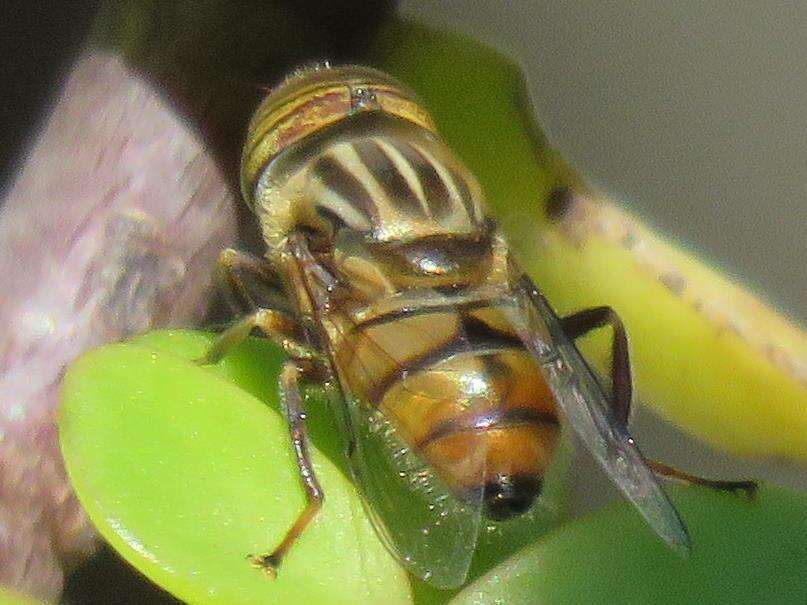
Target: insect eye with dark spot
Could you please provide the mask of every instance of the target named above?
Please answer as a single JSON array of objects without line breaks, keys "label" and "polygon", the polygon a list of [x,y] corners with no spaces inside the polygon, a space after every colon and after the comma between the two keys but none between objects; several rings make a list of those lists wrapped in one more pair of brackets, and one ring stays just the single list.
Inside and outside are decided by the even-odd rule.
[{"label": "insect eye with dark spot", "polygon": [[526,475],[500,475],[485,485],[483,497],[486,517],[498,521],[506,520],[524,513],[529,510],[534,502],[540,494],[542,489],[542,482],[540,478]]}]

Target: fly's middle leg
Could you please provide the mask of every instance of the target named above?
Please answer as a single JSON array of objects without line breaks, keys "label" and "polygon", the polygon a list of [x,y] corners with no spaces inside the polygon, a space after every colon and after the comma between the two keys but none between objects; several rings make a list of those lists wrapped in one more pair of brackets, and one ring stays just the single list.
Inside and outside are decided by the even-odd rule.
[{"label": "fly's middle leg", "polygon": [[219,336],[204,356],[196,361],[201,364],[214,364],[221,360],[231,348],[242,342],[249,336],[253,329],[258,328],[271,340],[283,349],[289,357],[300,360],[315,359],[319,357],[317,352],[303,342],[302,330],[296,321],[286,313],[273,309],[262,308],[255,311],[241,319],[223,332]]},{"label": "fly's middle leg", "polygon": [[253,556],[248,557],[254,565],[263,569],[273,577],[285,556],[320,510],[324,497],[324,493],[318,481],[310,458],[305,423],[305,416],[300,389],[301,378],[311,375],[315,380],[319,374],[316,366],[295,360],[289,360],[284,364],[280,379],[281,398],[289,427],[292,444],[306,496],[306,505],[279,545],[268,554]]},{"label": "fly's middle leg", "polygon": [[[322,383],[323,377],[322,359],[319,352],[307,344],[304,330],[296,316],[276,308],[257,308],[222,332],[204,356],[196,361],[201,364],[217,363],[233,347],[242,342],[257,328],[283,349],[290,358],[282,368],[279,383],[282,406],[285,414],[301,480],[305,489],[307,504],[278,547],[268,554],[258,556],[250,555],[248,560],[274,577],[277,569],[286,554],[318,512],[324,497],[310,459],[300,384],[304,379]],[[227,249],[220,255],[219,268],[230,290],[241,302],[254,307],[256,291],[271,293],[279,289],[277,276],[268,260]]]},{"label": "fly's middle leg", "polygon": [[[576,339],[595,329],[609,325],[612,329],[611,402],[616,422],[626,428],[629,420],[632,395],[632,376],[629,355],[627,334],[621,319],[614,309],[605,305],[580,311],[561,319],[561,325],[569,338]],[[733,481],[713,480],[686,473],[655,460],[645,459],[646,464],[656,475],[690,484],[694,484],[729,492],[744,492],[750,496],[754,494],[758,485],[752,481]]]}]

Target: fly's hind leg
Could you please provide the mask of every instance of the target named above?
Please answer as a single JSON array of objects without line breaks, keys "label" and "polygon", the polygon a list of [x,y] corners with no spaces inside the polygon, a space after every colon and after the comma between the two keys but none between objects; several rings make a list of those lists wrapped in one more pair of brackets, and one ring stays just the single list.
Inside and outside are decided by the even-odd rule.
[{"label": "fly's hind leg", "polygon": [[[611,383],[611,403],[616,422],[627,429],[632,399],[632,378],[627,336],[623,323],[615,310],[607,306],[603,306],[583,310],[560,319],[563,330],[570,339],[576,339],[595,329],[610,325],[613,333],[612,348]],[[686,473],[654,460],[646,459],[647,465],[656,475],[690,484],[700,485],[719,490],[733,492],[743,492],[752,497],[758,487],[755,481],[728,481],[708,479]]]},{"label": "fly's hind leg", "polygon": [[316,365],[296,360],[288,360],[283,367],[280,379],[280,392],[301,479],[306,495],[306,505],[279,545],[272,552],[262,555],[252,555],[248,558],[255,566],[264,569],[270,576],[275,577],[277,569],[288,552],[320,510],[324,497],[323,491],[317,479],[308,450],[308,438],[305,427],[305,417],[299,383],[303,377],[312,376],[315,380],[318,375],[318,369]]},{"label": "fly's hind leg", "polygon": [[699,485],[713,489],[735,493],[744,493],[747,497],[752,498],[755,496],[758,486],[756,482],[750,480],[736,481],[714,480],[686,473],[660,462],[654,460],[646,459],[647,466],[657,475],[667,479],[676,480],[688,484]]}]

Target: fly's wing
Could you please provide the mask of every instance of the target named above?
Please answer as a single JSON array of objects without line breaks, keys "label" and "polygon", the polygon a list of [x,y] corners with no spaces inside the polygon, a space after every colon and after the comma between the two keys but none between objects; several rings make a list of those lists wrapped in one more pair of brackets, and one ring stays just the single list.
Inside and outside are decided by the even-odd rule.
[{"label": "fly's wing", "polygon": [[567,422],[620,490],[637,508],[642,515],[662,539],[679,552],[688,553],[690,544],[686,529],[676,510],[658,483],[625,427],[615,422],[607,396],[575,346],[565,334],[555,313],[528,278],[523,278],[514,291],[510,300],[502,303],[502,307],[544,373]]},{"label": "fly's wing", "polygon": [[[392,422],[383,412],[357,397],[340,381],[336,372],[329,381],[328,392],[342,433],[345,437],[348,462],[366,508],[379,534],[389,549],[411,573],[441,589],[455,588],[465,582],[478,539],[482,510],[482,489],[469,493],[461,500],[420,456],[401,438]],[[343,304],[351,298],[351,289],[314,258],[301,235],[289,238],[290,256],[297,268],[289,273],[307,295],[315,311],[311,319],[332,361],[339,357],[327,335],[335,333],[347,338],[346,330],[356,335],[355,326],[335,309],[341,307],[330,301],[342,298]],[[361,331],[362,347],[370,355],[395,361],[394,345],[382,345]],[[478,446],[466,462],[479,476],[465,476],[468,481],[482,486],[486,449]],[[471,352],[472,344],[463,328],[459,328],[450,344],[453,356]],[[413,333],[411,327],[409,337],[424,338],[424,333]],[[411,370],[399,364],[403,377]]]},{"label": "fly's wing", "polygon": [[[479,535],[482,512],[482,489],[475,491],[460,499],[421,457],[399,435],[390,419],[381,411],[333,384],[330,391],[337,414],[344,424],[343,431],[347,438],[348,462],[368,512],[379,534],[389,549],[411,573],[439,589],[458,588],[466,579]],[[479,469],[478,485],[482,484],[486,454],[483,448],[476,448],[468,465]],[[390,355],[379,347],[378,355]]]}]

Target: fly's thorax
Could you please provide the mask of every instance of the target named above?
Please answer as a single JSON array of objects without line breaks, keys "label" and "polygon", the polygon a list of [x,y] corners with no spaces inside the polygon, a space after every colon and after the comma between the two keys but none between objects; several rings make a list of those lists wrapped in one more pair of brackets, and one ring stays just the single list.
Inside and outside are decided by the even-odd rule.
[{"label": "fly's thorax", "polygon": [[343,230],[334,239],[333,262],[337,271],[365,301],[374,300],[413,288],[438,288],[461,289],[482,284],[491,278],[496,258],[490,233],[483,230],[469,234],[446,234],[425,237],[410,241],[378,241],[356,232]]},{"label": "fly's thorax", "polygon": [[421,107],[413,93],[385,74],[368,68],[353,66],[333,69],[328,67],[304,69],[290,76],[267,96],[255,112],[249,127],[241,163],[241,185],[245,201],[258,216],[271,252],[297,224],[313,223],[315,227],[323,227],[313,214],[311,204],[305,199],[310,193],[306,188],[304,169],[348,119],[365,112],[380,113],[420,127],[427,131],[433,130],[432,120]]}]

